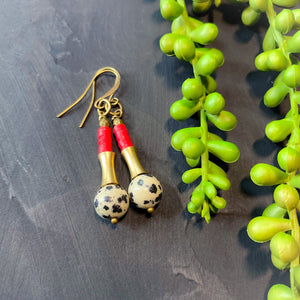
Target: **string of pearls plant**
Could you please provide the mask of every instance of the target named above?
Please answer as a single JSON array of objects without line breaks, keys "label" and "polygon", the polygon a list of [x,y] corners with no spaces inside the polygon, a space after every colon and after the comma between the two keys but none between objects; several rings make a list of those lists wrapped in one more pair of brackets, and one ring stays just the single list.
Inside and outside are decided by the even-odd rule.
[{"label": "string of pearls plant", "polygon": [[[247,229],[249,237],[259,243],[270,241],[271,259],[274,266],[281,270],[290,268],[290,287],[283,284],[274,284],[268,292],[268,300],[291,299],[300,299],[300,284],[299,247],[300,243],[299,224],[296,211],[300,211],[300,203],[297,188],[300,188],[300,144],[299,115],[298,104],[300,104],[300,92],[296,90],[300,85],[300,68],[298,55],[300,51],[300,9],[291,9],[297,4],[299,0],[249,0],[249,6],[242,11],[242,20],[245,25],[253,25],[264,12],[270,24],[263,41],[263,52],[256,57],[255,64],[259,71],[275,71],[279,72],[272,87],[264,94],[264,104],[269,107],[276,107],[286,99],[290,104],[290,110],[283,119],[273,121],[268,124],[265,129],[266,136],[274,143],[285,142],[285,147],[278,152],[277,159],[280,168],[264,163],[259,163],[252,168],[250,174],[252,181],[259,186],[276,186],[274,193],[274,203],[270,205],[264,210],[262,215],[251,220]],[[278,6],[275,12],[274,5]]]},{"label": "string of pearls plant", "polygon": [[[217,39],[218,29],[214,23],[204,23],[197,19],[189,16],[184,0],[160,0],[160,9],[162,16],[166,19],[172,21],[171,32],[162,36],[160,40],[160,47],[162,52],[170,56],[175,56],[179,59],[189,62],[193,67],[194,78],[187,78],[182,85],[182,92],[183,98],[173,103],[170,109],[170,116],[177,121],[184,121],[200,111],[200,126],[180,129],[171,137],[171,144],[174,149],[183,153],[190,168],[182,176],[183,183],[189,184],[201,177],[201,183],[193,190],[191,198],[187,208],[190,213],[199,213],[209,224],[211,217],[211,212],[215,213],[226,206],[226,200],[218,195],[218,190],[228,190],[231,184],[224,170],[210,160],[210,153],[227,163],[232,163],[238,160],[240,153],[238,148],[235,144],[225,141],[218,136],[208,131],[208,121],[213,124],[219,129],[225,131],[231,131],[236,125],[237,121],[234,115],[228,111],[224,110],[225,101],[222,95],[216,91],[217,87],[216,82],[211,75],[224,63],[224,55],[219,49],[206,47]],[[193,10],[198,13],[207,11],[213,3],[212,0],[198,0],[193,2]],[[215,1],[215,5],[220,5],[219,1]]]}]

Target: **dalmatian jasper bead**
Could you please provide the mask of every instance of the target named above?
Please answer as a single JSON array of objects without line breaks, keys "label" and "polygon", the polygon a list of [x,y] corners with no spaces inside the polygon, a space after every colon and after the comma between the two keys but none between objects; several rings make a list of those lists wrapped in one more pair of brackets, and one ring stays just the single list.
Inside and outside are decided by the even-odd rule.
[{"label": "dalmatian jasper bead", "polygon": [[137,206],[137,208],[144,209],[149,209],[157,207],[161,199],[163,190],[161,185],[159,181],[154,176],[146,174],[141,174],[134,178],[131,182],[128,189],[128,193],[133,204]]},{"label": "dalmatian jasper bead", "polygon": [[129,206],[129,197],[126,191],[118,185],[114,184],[110,184],[100,188],[96,195],[94,199],[94,207],[96,212],[101,218],[106,219],[111,219],[116,218],[118,219],[125,215],[128,210]]}]

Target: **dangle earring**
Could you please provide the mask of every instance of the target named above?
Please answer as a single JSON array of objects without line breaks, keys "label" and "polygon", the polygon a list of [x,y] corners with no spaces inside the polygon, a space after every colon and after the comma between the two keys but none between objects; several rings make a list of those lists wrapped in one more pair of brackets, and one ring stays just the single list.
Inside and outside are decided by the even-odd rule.
[{"label": "dangle earring", "polygon": [[[110,219],[112,223],[117,223],[119,219],[125,215],[129,206],[129,199],[138,208],[146,211],[151,214],[159,204],[161,199],[163,190],[159,181],[153,176],[148,174],[143,168],[139,160],[126,128],[121,119],[123,112],[122,106],[118,99],[113,97],[120,84],[120,73],[115,69],[108,66],[97,71],[92,80],[82,95],[71,105],[56,117],[61,117],[83,99],[92,85],[92,99],[89,107],[79,127],[82,127],[88,116],[93,106],[98,110],[100,127],[98,131],[99,154],[98,155],[102,170],[102,184],[94,199],[94,206],[96,211],[99,216],[105,219]],[[130,171],[131,181],[128,189],[129,197],[125,190],[120,187],[117,180],[114,167],[114,162],[115,154],[112,150],[111,130],[107,119],[107,115],[112,115],[113,129],[118,145]],[[106,72],[112,72],[116,77],[114,85],[109,91],[95,101],[95,82],[98,76]],[[114,111],[111,110],[114,106]]]},{"label": "dangle earring", "polygon": [[[105,116],[100,110],[99,116],[98,143],[99,146],[98,155],[102,171],[102,181],[101,186],[94,199],[94,208],[99,216],[105,219],[110,219],[113,224],[117,223],[119,218],[123,217],[126,214],[129,207],[129,197],[126,191],[122,188],[120,186],[117,180],[114,166],[115,154],[112,150],[112,144],[111,129]],[[105,98],[100,103],[105,100],[109,103]]]},{"label": "dangle earring", "polygon": [[109,114],[113,115],[112,119],[113,123],[113,131],[118,143],[122,155],[126,162],[130,172],[131,180],[128,191],[132,205],[133,204],[139,209],[145,210],[149,213],[152,213],[159,204],[162,197],[163,188],[157,178],[149,174],[145,171],[140,162],[137,155],[136,150],[131,140],[126,127],[121,119],[123,112],[121,104],[117,98],[113,98],[111,101],[111,106],[118,106],[113,113],[112,109]]},{"label": "dangle earring", "polygon": [[[98,142],[99,147],[98,150],[98,156],[102,171],[102,181],[101,186],[94,199],[94,207],[96,212],[101,218],[110,220],[114,224],[127,213],[129,206],[129,197],[126,191],[120,187],[116,177],[114,165],[115,154],[112,150],[112,145],[111,128],[109,127],[109,123],[106,117],[110,112],[111,108],[110,100],[112,99],[113,95],[118,88],[120,83],[120,77],[118,72],[114,68],[106,67],[97,71],[97,72],[83,94],[70,106],[58,115],[57,117],[61,117],[84,98],[91,86],[92,86],[92,99],[89,107],[79,127],[82,127],[91,110],[93,105],[97,109],[99,117]],[[95,101],[95,82],[98,76],[106,72],[112,72],[116,77],[115,84],[110,90],[101,97]],[[104,99],[109,96],[109,100]]]}]

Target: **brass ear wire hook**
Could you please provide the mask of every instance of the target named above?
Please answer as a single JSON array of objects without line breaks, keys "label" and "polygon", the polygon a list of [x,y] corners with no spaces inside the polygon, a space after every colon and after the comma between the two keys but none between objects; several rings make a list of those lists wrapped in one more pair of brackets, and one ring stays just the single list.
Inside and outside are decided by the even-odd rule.
[{"label": "brass ear wire hook", "polygon": [[[109,112],[111,107],[110,102],[113,98],[113,96],[117,89],[119,88],[120,84],[120,76],[119,72],[115,69],[111,67],[105,67],[100,69],[95,73],[95,74],[91,81],[81,96],[72,104],[59,114],[56,116],[59,118],[61,117],[71,109],[77,104],[84,98],[91,87],[92,85],[92,98],[89,106],[88,109],[79,126],[81,128],[84,124],[93,106],[97,109],[99,116],[103,115],[102,108],[103,109],[104,107],[106,112],[104,115],[107,115]],[[113,73],[115,76],[115,82],[112,88],[102,96],[96,100],[95,99],[96,84],[96,80],[102,73]],[[107,100],[105,99],[107,97],[109,96],[109,101],[108,99],[103,105],[103,100]]]}]

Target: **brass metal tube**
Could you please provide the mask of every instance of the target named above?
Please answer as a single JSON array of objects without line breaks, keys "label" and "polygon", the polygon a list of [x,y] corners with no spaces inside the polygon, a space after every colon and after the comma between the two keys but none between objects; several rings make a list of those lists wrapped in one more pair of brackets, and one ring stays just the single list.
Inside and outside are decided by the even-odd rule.
[{"label": "brass metal tube", "polygon": [[104,186],[110,184],[118,184],[118,183],[115,172],[115,154],[114,152],[106,151],[108,152],[103,152],[98,155],[99,160],[101,165],[102,173],[102,181],[101,186]]},{"label": "brass metal tube", "polygon": [[142,166],[139,160],[134,146],[132,146],[124,149],[121,153],[126,162],[130,172],[131,178],[132,179],[141,174],[143,174],[147,173]]}]

